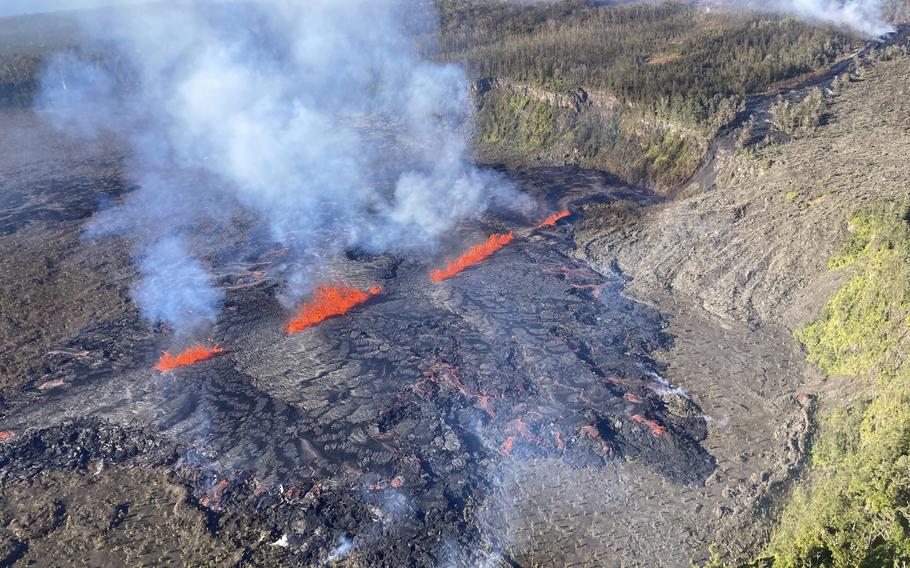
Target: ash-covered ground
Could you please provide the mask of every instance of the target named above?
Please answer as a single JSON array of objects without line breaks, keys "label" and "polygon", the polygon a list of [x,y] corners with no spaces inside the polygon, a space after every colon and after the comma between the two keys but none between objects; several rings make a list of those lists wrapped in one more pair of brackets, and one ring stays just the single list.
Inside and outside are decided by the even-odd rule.
[{"label": "ash-covered ground", "polygon": [[[568,472],[597,471],[635,463],[676,486],[702,486],[716,464],[701,443],[709,432],[702,413],[681,388],[667,382],[652,354],[673,342],[658,311],[622,296],[622,274],[599,274],[571,255],[574,214],[551,227],[535,228],[535,220],[492,214],[463,225],[451,241],[451,255],[495,232],[514,231],[516,239],[489,259],[439,284],[427,277],[436,260],[349,250],[327,261],[323,281],[382,287],[384,292],[346,314],[291,336],[282,329],[293,313],[282,300],[281,274],[296,269],[287,251],[257,236],[257,227],[242,223],[214,239],[208,259],[228,300],[210,337],[225,353],[196,365],[161,374],[152,368],[162,350],[176,346],[170,331],[144,322],[128,300],[132,273],[124,239],[83,240],[82,225],[101,207],[125,193],[116,150],[101,143],[86,148],[56,140],[58,161],[26,163],[27,152],[8,154],[3,183],[3,245],[19,252],[4,262],[4,400],[1,419],[0,478],[6,487],[35,483],[56,471],[133,467],[166,469],[187,488],[187,502],[206,513],[210,531],[224,530],[226,520],[258,527],[288,564],[308,566],[328,562],[390,566],[476,565],[481,562],[522,564],[521,520],[511,519],[507,531],[496,519],[516,506],[505,487],[517,471],[555,463]],[[509,174],[546,209],[580,212],[587,202],[654,202],[648,192],[622,186],[605,174],[571,169],[543,169]],[[7,560],[27,557],[29,540],[17,536]],[[573,498],[595,510],[598,496],[581,492]],[[559,559],[560,542],[542,543]],[[34,120],[27,112],[6,120]]]}]

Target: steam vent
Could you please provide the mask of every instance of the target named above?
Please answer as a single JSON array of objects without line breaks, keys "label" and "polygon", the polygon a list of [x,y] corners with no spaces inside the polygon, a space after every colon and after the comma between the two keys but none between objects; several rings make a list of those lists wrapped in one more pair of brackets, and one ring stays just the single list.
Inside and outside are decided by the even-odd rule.
[{"label": "steam vent", "polygon": [[910,564],[910,475],[910,193],[910,49],[908,1],[682,2],[571,0],[339,0],[144,2],[137,0],[41,0],[0,6],[0,566],[519,568],[544,567],[872,567]]}]

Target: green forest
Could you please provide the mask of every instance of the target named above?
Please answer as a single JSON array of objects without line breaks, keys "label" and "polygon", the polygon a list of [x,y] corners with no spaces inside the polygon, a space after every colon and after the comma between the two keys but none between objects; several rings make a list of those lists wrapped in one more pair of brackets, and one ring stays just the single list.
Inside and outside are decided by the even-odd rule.
[{"label": "green forest", "polygon": [[589,0],[573,0],[541,5],[523,6],[495,1],[468,3],[457,0],[437,0],[440,13],[439,48],[443,59],[465,63],[474,77],[503,77],[555,90],[565,90],[577,87],[608,91],[625,103],[638,106],[658,115],[700,125],[710,122],[727,99],[735,99],[767,89],[776,82],[816,70],[837,59],[862,42],[844,31],[765,14],[705,11],[683,3],[605,5]]}]

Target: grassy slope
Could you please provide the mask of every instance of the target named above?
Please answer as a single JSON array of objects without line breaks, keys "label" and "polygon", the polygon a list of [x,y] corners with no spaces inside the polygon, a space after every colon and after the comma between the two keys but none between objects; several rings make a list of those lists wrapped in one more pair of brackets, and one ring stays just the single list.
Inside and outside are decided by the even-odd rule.
[{"label": "grassy slope", "polygon": [[806,347],[809,359],[830,375],[850,375],[868,384],[860,396],[825,417],[812,457],[810,483],[795,493],[767,552],[773,566],[886,566],[910,560],[910,359],[906,356],[910,343],[910,226],[904,206],[890,210],[860,213],[851,220],[851,232],[842,249],[831,258],[832,270],[852,270],[854,274],[826,305],[820,318],[796,332]]},{"label": "grassy slope", "polygon": [[[798,327],[795,334],[806,350],[807,358],[828,376],[853,384],[849,396],[826,399],[807,473],[790,496],[765,552],[749,565],[766,567],[829,566],[836,567],[905,565],[910,559],[910,356],[910,198],[908,170],[899,164],[910,143],[907,102],[910,59],[903,55],[881,63],[833,99],[833,122],[784,146],[767,149],[747,160],[770,165],[742,169],[732,188],[757,187],[740,207],[754,206],[756,196],[800,203],[802,208],[826,207],[824,217],[790,213],[788,224],[807,224],[816,232],[830,233],[828,222],[846,228],[823,268],[828,271],[813,278],[814,282],[839,282],[815,320]],[[769,236],[782,229],[781,220],[767,219]],[[805,239],[800,246],[816,256],[821,248]],[[801,283],[805,290],[813,288],[812,280]],[[758,268],[758,278],[770,269]],[[724,566],[719,556],[713,565]]]}]

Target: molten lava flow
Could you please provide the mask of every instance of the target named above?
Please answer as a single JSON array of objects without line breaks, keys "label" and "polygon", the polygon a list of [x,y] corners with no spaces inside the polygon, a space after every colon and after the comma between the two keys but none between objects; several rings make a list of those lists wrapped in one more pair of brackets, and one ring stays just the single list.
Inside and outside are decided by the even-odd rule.
[{"label": "molten lava flow", "polygon": [[468,267],[478,263],[484,260],[513,240],[513,234],[511,232],[503,234],[492,234],[487,241],[479,245],[474,246],[467,252],[455,260],[449,260],[445,268],[441,269],[435,269],[430,272],[430,278],[435,282],[440,282],[449,278],[459,273]]},{"label": "molten lava flow", "polygon": [[208,359],[223,351],[218,345],[207,348],[201,344],[197,344],[176,355],[172,355],[168,352],[164,352],[158,362],[153,368],[160,372],[169,371],[179,367],[188,366]]},{"label": "molten lava flow", "polygon": [[16,432],[10,431],[0,431],[0,442],[5,442],[11,440],[17,436]]},{"label": "molten lava flow", "polygon": [[200,504],[214,510],[220,510],[223,494],[229,484],[229,480],[223,479],[213,488],[208,492],[210,493],[199,500]]},{"label": "molten lava flow", "polygon": [[511,456],[513,445],[515,440],[514,436],[508,436],[502,446],[501,451],[505,456]]},{"label": "molten lava flow", "polygon": [[520,440],[526,438],[531,442],[535,444],[539,444],[541,439],[532,432],[528,425],[524,422],[522,418],[517,418],[508,422],[505,426],[505,433],[512,434],[507,436],[500,450],[506,457],[511,455],[515,442]]},{"label": "molten lava flow", "polygon": [[538,229],[554,225],[559,220],[569,216],[570,214],[569,209],[564,209],[564,210],[554,213],[547,217],[539,224],[537,226]]},{"label": "molten lava flow", "polygon": [[476,406],[486,412],[492,418],[496,417],[492,408],[493,396],[480,392],[474,392],[459,379],[456,368],[443,363],[434,363],[425,377],[414,384],[413,389],[421,398],[427,398],[433,393],[432,384],[447,387],[457,391],[466,398],[476,398]]},{"label": "molten lava flow", "polygon": [[564,441],[563,440],[561,435],[560,432],[554,432],[555,440],[558,449],[560,450],[564,450],[566,446]]},{"label": "molten lava flow", "polygon": [[387,481],[382,481],[370,484],[369,487],[370,490],[375,491],[384,490],[389,488],[396,489],[402,487],[404,483],[404,479],[400,476],[397,476]]},{"label": "molten lava flow", "polygon": [[505,425],[506,432],[514,432],[523,437],[526,437],[536,444],[540,443],[540,438],[534,434],[521,418],[516,418]]},{"label": "molten lava flow", "polygon": [[357,306],[366,302],[369,298],[382,292],[381,287],[374,287],[367,291],[350,288],[344,285],[335,286],[319,285],[316,289],[310,301],[306,303],[300,308],[296,317],[288,323],[285,329],[289,333],[296,333],[332,317],[344,314]]},{"label": "molten lava flow", "polygon": [[638,404],[644,402],[644,399],[640,396],[634,393],[630,392],[626,392],[624,395],[625,400],[631,403]]},{"label": "molten lava flow", "polygon": [[46,381],[42,383],[38,386],[38,390],[46,390],[62,386],[64,385],[64,381],[61,377],[57,379],[54,379]]},{"label": "molten lava flow", "polygon": [[648,419],[638,414],[637,414],[630,417],[631,420],[644,425],[648,427],[654,437],[659,437],[666,433],[667,429],[655,420]]},{"label": "molten lava flow", "polygon": [[612,448],[603,439],[595,425],[584,425],[579,428],[581,434],[590,438],[601,446],[602,451],[607,454],[612,454]]}]

